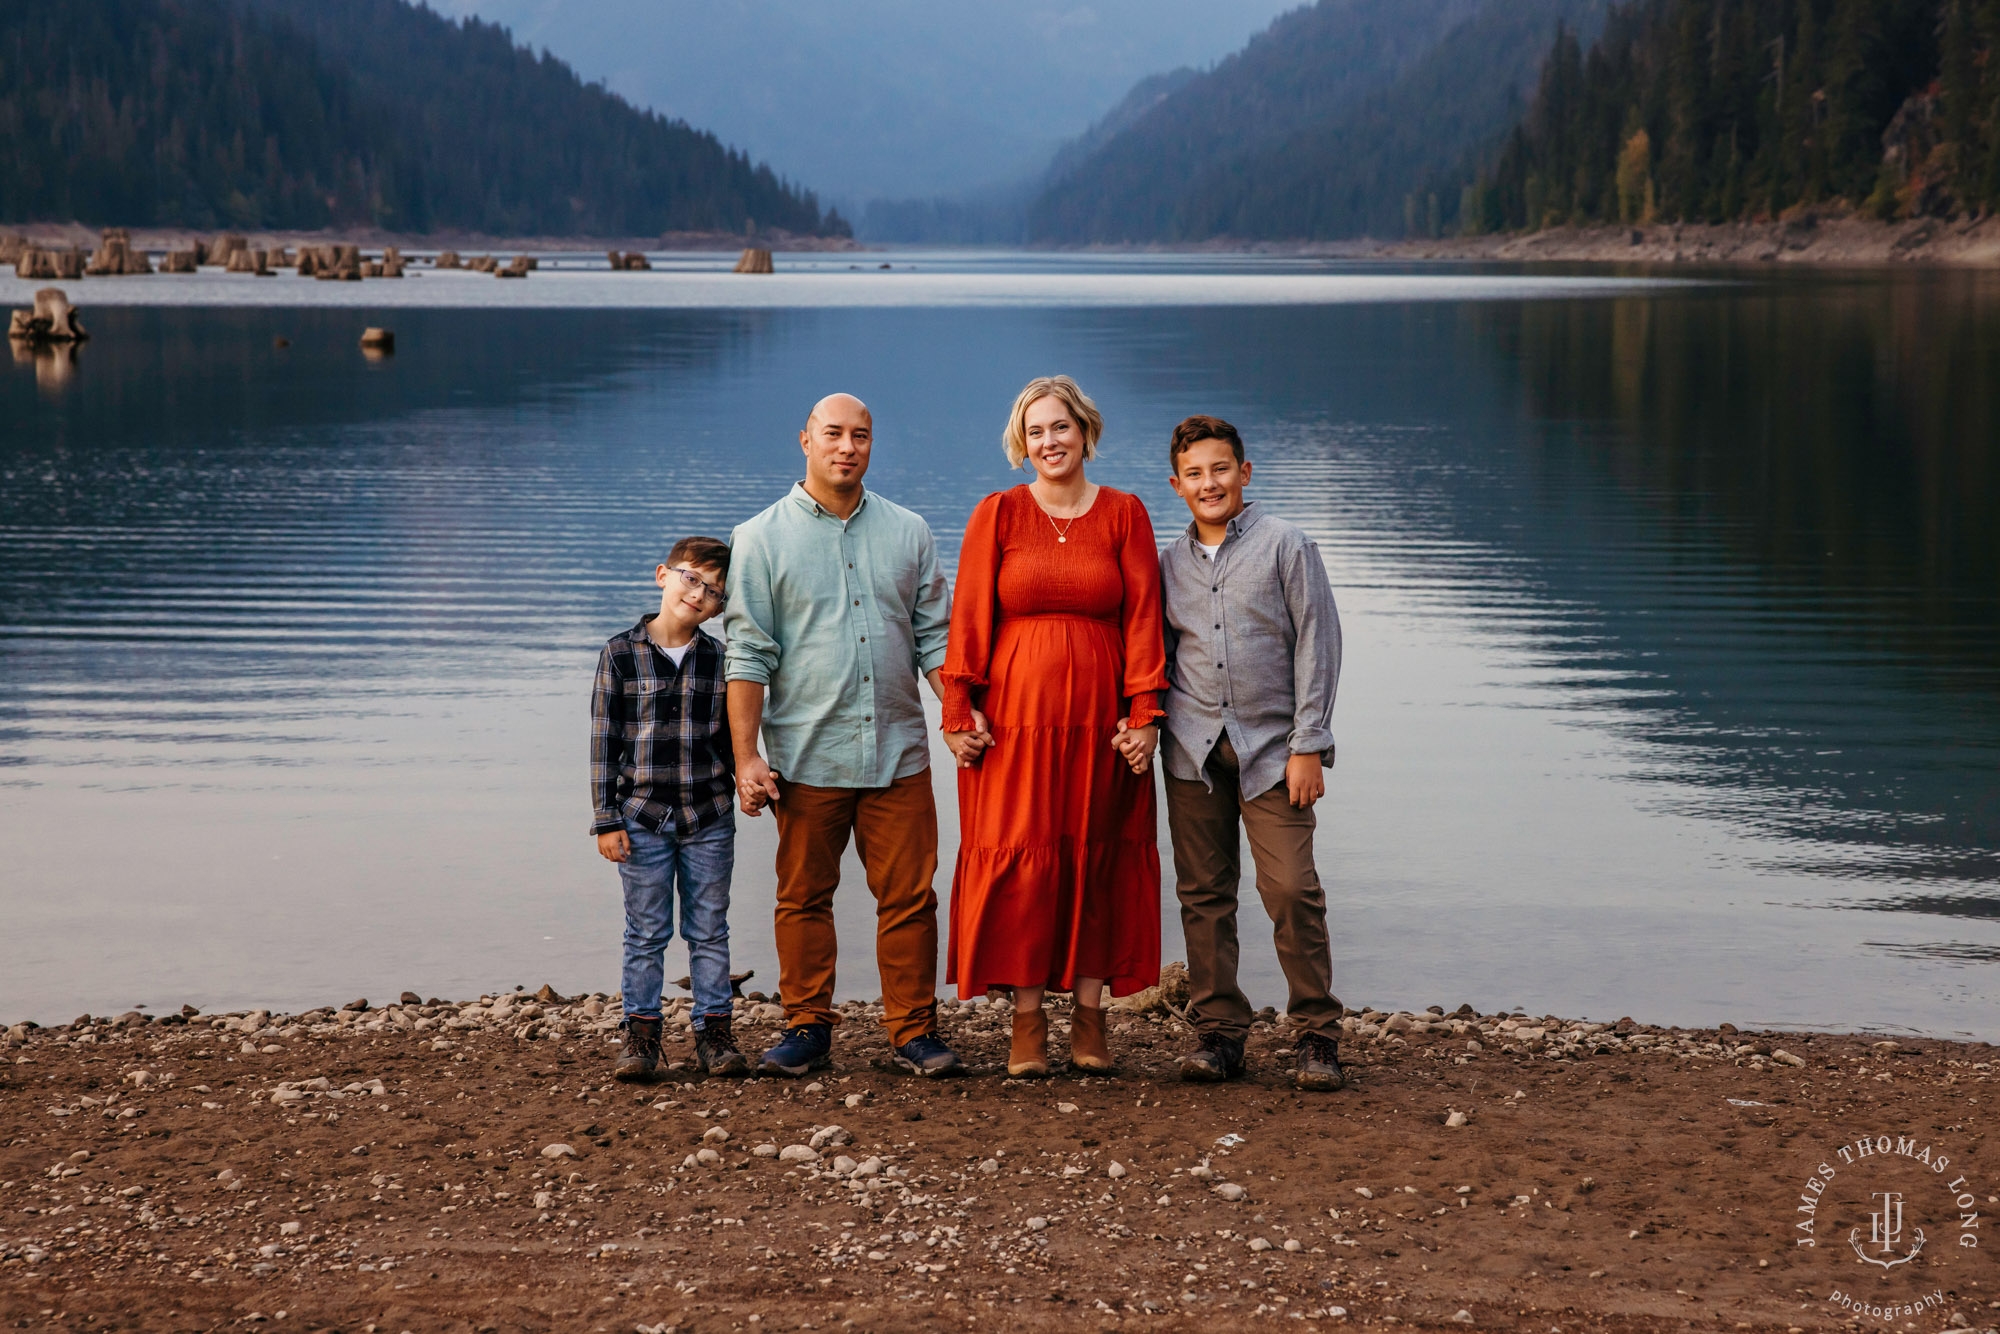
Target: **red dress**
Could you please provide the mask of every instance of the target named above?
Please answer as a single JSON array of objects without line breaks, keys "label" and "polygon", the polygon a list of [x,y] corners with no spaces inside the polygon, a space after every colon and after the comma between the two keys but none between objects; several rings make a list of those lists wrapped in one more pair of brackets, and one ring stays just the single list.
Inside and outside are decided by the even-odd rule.
[{"label": "red dress", "polygon": [[1024,485],[983,499],[969,520],[958,568],[944,685],[944,728],[969,730],[973,706],[986,713],[995,742],[974,768],[958,770],[961,836],[951,903],[947,978],[969,999],[994,986],[1040,986],[1069,991],[1078,977],[1104,978],[1115,996],[1156,984],[1160,967],[1160,871],[1153,776],[1135,775],[1111,743],[1121,717],[1140,727],[1161,716],[1155,693],[1167,688],[1158,558],[1147,510],[1136,496],[1102,486],[1091,508],[1073,521],[1050,519]]}]

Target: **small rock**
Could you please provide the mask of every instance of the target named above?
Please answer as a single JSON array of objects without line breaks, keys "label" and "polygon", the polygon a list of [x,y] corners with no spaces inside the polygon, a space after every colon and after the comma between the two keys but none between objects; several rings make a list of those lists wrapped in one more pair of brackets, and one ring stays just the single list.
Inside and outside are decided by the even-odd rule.
[{"label": "small rock", "polygon": [[883,1160],[877,1156],[870,1156],[859,1163],[853,1170],[853,1175],[860,1177],[878,1176],[884,1168]]},{"label": "small rock", "polygon": [[1297,1253],[1303,1250],[1303,1245],[1297,1238],[1292,1238],[1286,1240],[1283,1244],[1283,1249],[1289,1253]]},{"label": "small rock", "polygon": [[1802,1067],[1806,1064],[1802,1058],[1783,1049],[1773,1051],[1771,1059],[1780,1064],[1793,1067]]},{"label": "small rock", "polygon": [[1113,1161],[1107,1166],[1106,1175],[1113,1179],[1121,1179],[1127,1175],[1127,1169],[1119,1162]]},{"label": "small rock", "polygon": [[707,1166],[713,1166],[719,1164],[724,1160],[720,1152],[712,1148],[704,1147],[695,1156],[698,1163]]},{"label": "small rock", "polygon": [[764,1158],[773,1158],[779,1155],[780,1150],[778,1144],[767,1142],[755,1146],[751,1151],[754,1156]]},{"label": "small rock", "polygon": [[1462,1128],[1468,1124],[1469,1119],[1463,1111],[1452,1110],[1443,1123],[1448,1128]]},{"label": "small rock", "polygon": [[981,1173],[990,1175],[999,1173],[999,1165],[997,1160],[989,1158],[979,1162],[978,1169]]},{"label": "small rock", "polygon": [[423,1002],[421,995],[417,992],[406,990],[399,996],[399,1004],[406,1006],[421,1006]]},{"label": "small rock", "polygon": [[1061,1102],[1057,1104],[1057,1109],[1060,1113],[1067,1114],[1075,1114],[1079,1109],[1076,1104],[1067,1102]]},{"label": "small rock", "polygon": [[809,1142],[811,1147],[816,1150],[828,1147],[839,1147],[853,1142],[851,1134],[841,1126],[831,1125],[822,1128],[812,1135]]},{"label": "small rock", "polygon": [[873,1262],[881,1262],[887,1260],[888,1256],[885,1252],[878,1250],[872,1250],[867,1253],[867,1258]]},{"label": "small rock", "polygon": [[863,1093],[854,1093],[847,1096],[844,1101],[844,1105],[849,1109],[860,1108],[866,1101],[867,1095]]},{"label": "small rock", "polygon": [[552,1208],[555,1202],[555,1197],[552,1192],[544,1190],[534,1194],[532,1201],[533,1207],[539,1210],[546,1210]]},{"label": "small rock", "polygon": [[1474,1319],[1469,1310],[1461,1309],[1450,1318],[1452,1322],[1459,1323],[1469,1324],[1473,1323]]},{"label": "small rock", "polygon": [[355,1012],[365,1012],[370,1008],[367,998],[361,998],[348,1002],[340,1008],[344,1011]]},{"label": "small rock", "polygon": [[281,1236],[297,1236],[302,1230],[302,1224],[297,1221],[287,1221],[280,1224],[279,1231]]},{"label": "small rock", "polygon": [[730,1137],[730,1133],[726,1128],[719,1126],[711,1126],[703,1134],[702,1138],[705,1142],[716,1144],[727,1142]]},{"label": "small rock", "polygon": [[820,1156],[814,1149],[804,1144],[793,1144],[782,1149],[778,1155],[781,1162],[817,1162]]},{"label": "small rock", "polygon": [[805,1086],[803,1091],[807,1094],[812,1095],[820,1094],[825,1092],[825,1085],[817,1080]]},{"label": "small rock", "polygon": [[1261,1236],[1252,1239],[1249,1243],[1249,1249],[1254,1252],[1261,1252],[1273,1249],[1273,1244],[1267,1239]]},{"label": "small rock", "polygon": [[1245,1188],[1239,1184],[1230,1182],[1223,1182],[1214,1187],[1214,1193],[1226,1201],[1235,1202],[1242,1200],[1246,1193]]},{"label": "small rock", "polygon": [[1365,1187],[1355,1188],[1354,1193],[1365,1199],[1374,1199],[1374,1194],[1371,1188]]},{"label": "small rock", "polygon": [[1040,1232],[1047,1229],[1049,1225],[1049,1219],[1039,1216],[1028,1218],[1026,1225],[1030,1231]]},{"label": "small rock", "polygon": [[845,1155],[840,1155],[835,1158],[830,1169],[841,1176],[848,1176],[854,1173],[859,1165],[857,1161]]},{"label": "small rock", "polygon": [[541,1156],[547,1159],[554,1160],[578,1157],[577,1152],[573,1147],[565,1143],[552,1143],[541,1149]]}]

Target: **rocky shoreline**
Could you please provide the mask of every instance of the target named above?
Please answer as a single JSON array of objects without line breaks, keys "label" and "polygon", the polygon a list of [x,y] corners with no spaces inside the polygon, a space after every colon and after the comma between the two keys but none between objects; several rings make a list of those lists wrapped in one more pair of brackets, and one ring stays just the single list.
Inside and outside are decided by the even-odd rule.
[{"label": "rocky shoreline", "polygon": [[[1981,1123],[1990,1111],[1996,1052],[1988,1045],[1821,1034],[1683,1030],[1458,1010],[1353,1013],[1341,1048],[1354,1082],[1338,1095],[1303,1095],[1287,1084],[1288,1027],[1267,1011],[1251,1036],[1251,1077],[1225,1086],[1182,1085],[1172,1073],[1188,1038],[1170,978],[1112,1020],[1118,1076],[1005,1079],[1006,1005],[943,1003],[942,1028],[974,1067],[965,1080],[920,1082],[888,1067],[877,1006],[843,1005],[834,1069],[809,1080],[704,1080],[680,1058],[649,1088],[609,1080],[620,1009],[612,996],[511,993],[452,1003],[420,996],[281,1014],[84,1017],[54,1029],[15,1024],[0,1052],[0,1318],[28,1328],[414,1330],[1154,1329],[1406,1324],[1531,1329],[1840,1328],[1825,1287],[1871,1279],[1793,1242],[1797,1187],[1836,1146],[1877,1128],[1936,1137],[1984,1192],[2000,1185],[2000,1157]],[[1942,1244],[1920,1261],[1923,1285],[1951,1293],[1923,1328],[2000,1320],[1990,1261]],[[754,991],[736,1005],[738,1034],[752,1051],[774,1038],[782,1013]],[[685,1057],[685,1000],[671,1010],[669,1056]]]},{"label": "rocky shoreline", "polygon": [[[803,235],[774,229],[747,236],[740,232],[676,232],[650,236],[608,237],[542,236],[505,237],[469,232],[407,233],[370,228],[306,231],[243,231],[249,247],[270,251],[326,246],[352,245],[378,251],[388,248],[427,255],[448,251],[600,255],[608,250],[654,253],[684,251],[734,253],[750,247],[786,253],[842,253],[867,249],[850,238]],[[21,235],[31,247],[50,250],[93,249],[99,245],[104,229],[75,222],[0,226],[0,233]],[[139,227],[123,229],[134,251],[162,255],[193,249],[196,243],[217,234],[213,229]]]}]

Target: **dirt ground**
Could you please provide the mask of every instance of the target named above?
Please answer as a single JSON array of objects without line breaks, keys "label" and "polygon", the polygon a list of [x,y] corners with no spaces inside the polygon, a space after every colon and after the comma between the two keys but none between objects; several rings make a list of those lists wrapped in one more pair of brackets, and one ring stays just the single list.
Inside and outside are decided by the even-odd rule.
[{"label": "dirt ground", "polygon": [[[1405,1326],[1533,1331],[1990,1327],[2000,1322],[1993,1225],[2000,1156],[1993,1141],[1993,1047],[1851,1036],[1678,1031],[1470,1013],[1356,1014],[1341,1045],[1353,1082],[1335,1095],[1291,1090],[1285,1026],[1260,1023],[1244,1082],[1183,1086],[1172,1075],[1189,1033],[1164,1006],[1113,1023],[1119,1077],[1004,1078],[1005,1016],[989,1005],[945,1006],[943,1031],[975,1065],[968,1078],[928,1083],[884,1068],[882,1032],[866,1006],[849,1007],[830,1072],[804,1080],[705,1080],[683,1068],[644,1088],[610,1082],[616,1002],[542,995],[280,1015],[138,1017],[0,1035],[0,1217],[0,1329],[298,1331],[1203,1330]],[[753,1054],[777,1032],[775,1007],[745,1000],[737,1030]],[[1899,1193],[1904,1227],[1891,1251],[1875,1246],[1868,1215]]]}]

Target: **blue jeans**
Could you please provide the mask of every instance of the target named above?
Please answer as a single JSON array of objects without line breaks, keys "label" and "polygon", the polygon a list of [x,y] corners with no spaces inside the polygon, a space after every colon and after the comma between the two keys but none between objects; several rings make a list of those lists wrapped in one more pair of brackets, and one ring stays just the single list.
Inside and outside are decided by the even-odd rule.
[{"label": "blue jeans", "polygon": [[734,857],[734,818],[682,838],[669,827],[656,834],[628,820],[625,829],[631,844],[629,860],[619,865],[625,903],[622,979],[623,1009],[627,1016],[659,1018],[664,980],[664,951],[674,935],[676,884],[679,890],[681,934],[688,946],[696,1028],[710,1015],[729,1017],[732,999],[727,922]]}]

